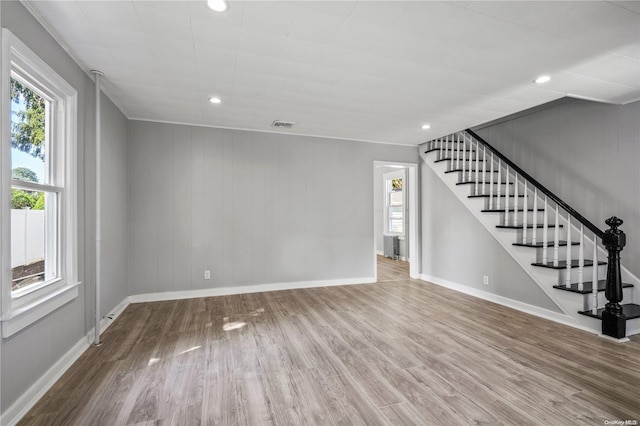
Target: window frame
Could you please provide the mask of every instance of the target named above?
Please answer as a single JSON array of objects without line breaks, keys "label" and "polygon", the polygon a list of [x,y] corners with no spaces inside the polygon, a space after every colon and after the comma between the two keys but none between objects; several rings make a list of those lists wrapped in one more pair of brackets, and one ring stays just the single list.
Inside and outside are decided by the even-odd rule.
[{"label": "window frame", "polygon": [[[0,154],[0,182],[2,194],[10,194],[12,186],[57,193],[57,206],[51,213],[57,215],[57,254],[58,278],[26,288],[22,291],[12,292],[11,261],[11,210],[10,195],[3,195],[0,200],[0,232],[2,239],[0,246],[0,261],[2,265],[1,312],[2,338],[9,337],[42,318],[78,296],[77,210],[76,160],[77,136],[77,91],[8,30],[2,28],[2,64],[0,84],[3,107]],[[51,139],[49,143],[52,168],[49,172],[48,184],[31,183],[13,179],[11,175],[11,132],[10,81],[13,75],[18,75],[18,80],[25,82],[51,103],[49,120]]]},{"label": "window frame", "polygon": [[[384,192],[384,208],[383,212],[384,216],[384,234],[397,235],[403,237],[406,231],[406,199],[407,201],[406,192],[407,177],[404,169],[385,173],[384,172],[383,177],[384,182],[383,186]],[[390,201],[392,190],[392,181],[396,179],[402,179],[403,184],[402,195],[402,227],[403,231],[401,232],[392,231],[390,225]]]}]

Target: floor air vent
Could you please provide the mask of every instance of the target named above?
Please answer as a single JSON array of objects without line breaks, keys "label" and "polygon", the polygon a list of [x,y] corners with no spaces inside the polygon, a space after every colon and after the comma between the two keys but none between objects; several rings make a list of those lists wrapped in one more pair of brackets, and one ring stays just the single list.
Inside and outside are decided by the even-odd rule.
[{"label": "floor air vent", "polygon": [[290,122],[278,120],[274,120],[272,124],[271,125],[272,127],[281,128],[289,128],[293,127],[296,123],[294,122]]}]

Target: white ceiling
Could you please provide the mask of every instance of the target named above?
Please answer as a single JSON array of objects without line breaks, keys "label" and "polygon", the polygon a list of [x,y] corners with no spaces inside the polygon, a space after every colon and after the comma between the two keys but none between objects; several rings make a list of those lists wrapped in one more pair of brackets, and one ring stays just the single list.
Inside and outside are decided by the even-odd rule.
[{"label": "white ceiling", "polygon": [[[288,133],[415,145],[438,136],[480,124],[569,95],[613,103],[625,103],[640,99],[640,2],[586,2],[385,1],[230,1],[230,10],[219,14],[208,9],[204,1],[59,1],[23,2],[86,70],[98,69],[105,73],[104,90],[128,118],[269,131],[275,119],[298,122]],[[551,74],[551,82],[538,86],[531,81],[540,74]],[[208,102],[210,96],[220,96],[224,102],[216,106]],[[431,130],[420,130],[422,123],[431,123]]]}]

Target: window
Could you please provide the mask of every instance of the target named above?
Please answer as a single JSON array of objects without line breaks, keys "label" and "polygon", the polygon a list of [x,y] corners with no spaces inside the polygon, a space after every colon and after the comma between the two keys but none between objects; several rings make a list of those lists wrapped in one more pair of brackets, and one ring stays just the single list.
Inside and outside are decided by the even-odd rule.
[{"label": "window", "polygon": [[385,232],[395,234],[404,234],[404,212],[405,208],[404,193],[404,171],[385,173]]},{"label": "window", "polygon": [[2,172],[1,201],[2,235],[2,328],[3,338],[11,335],[71,300],[77,296],[77,249],[75,171],[76,91],[6,29],[2,29],[2,86],[3,118],[1,157]]}]

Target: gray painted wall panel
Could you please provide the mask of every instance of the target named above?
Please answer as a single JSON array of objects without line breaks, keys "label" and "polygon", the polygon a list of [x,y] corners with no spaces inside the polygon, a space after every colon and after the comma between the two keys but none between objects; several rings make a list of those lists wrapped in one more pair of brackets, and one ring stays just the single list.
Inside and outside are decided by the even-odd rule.
[{"label": "gray painted wall panel", "polygon": [[[373,273],[373,184],[371,179],[374,159],[405,162],[418,161],[416,148],[306,137],[204,128],[133,121],[130,125],[129,171],[132,198],[130,205],[130,252],[129,279],[131,294],[288,282],[371,277]],[[161,210],[144,223],[154,199]],[[211,280],[204,281],[204,269],[212,270]],[[140,224],[144,230],[134,229]]]},{"label": "gray painted wall panel", "polygon": [[128,197],[127,154],[128,120],[113,104],[109,99],[103,96],[101,101],[102,159],[102,224],[102,282],[101,312],[106,315],[128,296],[127,277],[126,267],[128,260],[128,209],[127,205]]},{"label": "gray painted wall panel", "polygon": [[584,216],[602,229],[607,229],[603,221],[614,214],[626,221],[621,228],[627,233],[627,246],[622,253],[623,263],[635,276],[640,276],[640,172],[640,102],[620,106],[577,100],[570,101],[480,130],[479,134]]}]

